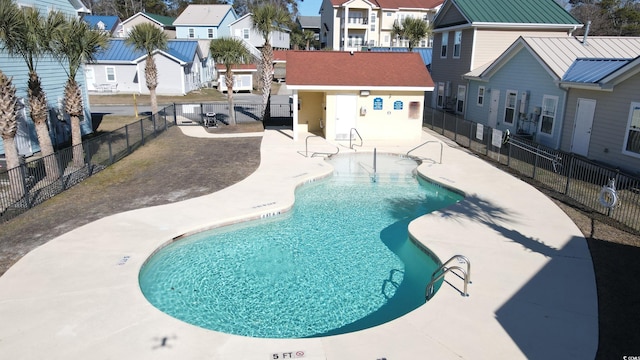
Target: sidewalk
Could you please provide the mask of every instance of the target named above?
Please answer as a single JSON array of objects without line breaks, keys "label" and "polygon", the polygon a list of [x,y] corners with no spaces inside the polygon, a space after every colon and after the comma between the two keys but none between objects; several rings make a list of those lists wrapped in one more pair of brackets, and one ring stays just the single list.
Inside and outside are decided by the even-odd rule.
[{"label": "sidewalk", "polygon": [[[392,322],[359,332],[323,338],[303,339],[257,339],[224,334],[198,328],[170,317],[151,306],[141,294],[137,280],[140,267],[157,248],[179,237],[214,227],[289,209],[293,203],[295,186],[331,173],[331,167],[320,158],[305,158],[298,153],[304,150],[304,141],[292,142],[290,130],[266,130],[263,135],[260,166],[256,172],[243,181],[216,193],[173,204],[120,213],[78,228],[32,251],[0,277],[0,358],[46,359],[272,359],[274,354],[302,351],[305,359],[499,359],[594,358],[598,342],[597,301],[592,263],[584,238],[570,219],[547,198],[535,189],[454,146],[445,145],[439,165],[439,147],[423,147],[413,153],[425,160],[418,170],[431,180],[464,192],[467,198],[458,204],[418,219],[409,226],[410,233],[444,261],[455,254],[465,255],[472,261],[470,297],[463,297],[452,287],[444,285],[432,300],[424,306]],[[376,144],[377,151],[403,153],[417,145],[395,146]],[[216,137],[199,127],[183,127],[195,136]],[[213,206],[224,206],[226,216],[213,218],[208,215]],[[440,140],[425,132],[422,141]],[[458,278],[446,277],[452,284],[459,287]]]}]

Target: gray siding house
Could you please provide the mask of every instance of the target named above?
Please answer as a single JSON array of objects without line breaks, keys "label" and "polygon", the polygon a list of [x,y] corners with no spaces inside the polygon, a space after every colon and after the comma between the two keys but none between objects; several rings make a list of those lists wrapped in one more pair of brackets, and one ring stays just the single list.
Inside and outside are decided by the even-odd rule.
[{"label": "gray siding house", "polygon": [[[67,76],[65,71],[66,65],[62,66],[57,60],[50,57],[44,57],[38,61],[36,70],[41,79],[42,87],[46,94],[49,108],[49,130],[54,145],[61,144],[70,139],[70,127],[67,114],[63,111],[64,88],[67,80]],[[33,121],[30,117],[27,96],[28,69],[21,57],[9,57],[5,50],[0,50],[0,68],[9,78],[13,78],[13,83],[16,88],[20,102],[27,105],[20,110],[18,116],[18,131],[16,138],[19,154],[28,157],[40,151]],[[80,13],[86,13],[87,9],[78,1],[41,0],[15,2],[20,6],[33,6],[40,10],[42,14],[46,14],[51,9],[59,10],[69,16],[76,16]],[[82,70],[76,80],[80,84],[83,94],[85,116],[81,119],[81,130],[83,135],[92,132],[91,115],[85,81]],[[0,138],[0,154],[4,155],[4,145]]]},{"label": "gray siding house", "polygon": [[567,72],[559,86],[568,90],[563,136],[561,144],[561,150],[570,151],[607,165],[616,167],[636,176],[640,175],[640,56],[633,59],[612,58],[606,59],[577,59]]},{"label": "gray siding house", "polygon": [[[588,41],[582,38],[566,37],[521,37],[493,62],[468,73],[463,76],[468,81],[466,103],[465,111],[465,118],[469,120],[503,130],[508,130],[513,134],[528,137],[539,143],[556,149],[561,148],[561,140],[573,137],[573,129],[565,126],[563,122],[567,108],[567,89],[558,85],[577,58],[633,58],[640,55],[640,38],[632,37],[590,37]],[[563,150],[569,149],[564,145]]]},{"label": "gray siding house", "polygon": [[[230,35],[239,38],[256,48],[260,48],[264,46],[264,39],[261,34],[254,30],[252,25],[253,21],[251,12],[229,24]],[[277,31],[272,32],[269,41],[274,49],[290,49],[290,30],[285,28],[281,28]]]},{"label": "gray siding house", "polygon": [[574,30],[583,26],[553,0],[504,1],[496,0],[446,0],[433,21],[434,40],[433,45],[432,75],[436,88],[429,103],[435,108],[447,109],[464,115],[466,106],[465,102],[467,89],[462,75],[486,65],[496,59],[511,44],[521,36],[555,37],[568,35]]}]

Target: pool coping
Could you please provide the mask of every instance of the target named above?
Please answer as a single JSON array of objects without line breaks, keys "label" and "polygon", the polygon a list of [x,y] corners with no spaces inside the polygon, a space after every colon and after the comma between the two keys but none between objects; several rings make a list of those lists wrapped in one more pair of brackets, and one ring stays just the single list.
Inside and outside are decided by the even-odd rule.
[{"label": "pool coping", "polygon": [[[305,144],[303,140],[293,141],[287,130],[264,130],[259,169],[245,180],[219,192],[173,204],[120,213],[77,228],[30,252],[0,278],[0,358],[101,359],[117,358],[156,359],[172,358],[253,359],[293,358],[300,351],[303,359],[417,359],[428,355],[437,359],[482,358],[594,358],[598,345],[597,298],[593,268],[587,245],[578,228],[555,204],[531,186],[499,170],[431,132],[424,131],[420,140],[404,144],[376,143],[356,150],[404,153],[427,140],[444,143],[441,165],[432,148],[422,147],[411,153],[424,160],[417,170],[428,179],[466,194],[465,201],[412,221],[409,228],[411,236],[444,261],[454,254],[466,255],[473,263],[469,297],[464,297],[453,287],[445,284],[430,302],[400,318],[377,327],[347,334],[307,339],[260,339],[220,333],[195,327],[162,313],[147,302],[137,284],[138,272],[149,256],[163,244],[192,233],[251,218],[276,215],[293,205],[295,187],[331,174],[331,167],[319,157],[309,158],[299,155]],[[197,127],[180,127],[189,136],[216,137]],[[211,218],[212,207],[222,207],[226,215]],[[447,278],[452,285],[460,287],[455,277]],[[270,192],[263,192],[266,180],[270,185]],[[353,151],[338,144],[342,152]]]}]

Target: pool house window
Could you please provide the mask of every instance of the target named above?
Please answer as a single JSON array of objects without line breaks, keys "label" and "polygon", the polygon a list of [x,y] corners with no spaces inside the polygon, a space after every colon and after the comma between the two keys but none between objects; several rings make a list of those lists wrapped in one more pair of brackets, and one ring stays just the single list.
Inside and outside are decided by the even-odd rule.
[{"label": "pool house window", "polygon": [[540,124],[540,132],[544,134],[551,135],[553,131],[557,110],[558,98],[557,96],[544,95],[542,104]]},{"label": "pool house window", "polygon": [[517,92],[513,90],[507,90],[506,94],[505,105],[505,109],[504,122],[509,125],[513,125],[515,120],[516,114]]},{"label": "pool house window", "polygon": [[630,106],[628,123],[627,126],[623,150],[623,153],[637,157],[640,157],[640,102],[632,102]]},{"label": "pool house window", "polygon": [[445,83],[441,82],[438,83],[437,96],[437,106],[438,108],[442,108],[444,105],[444,99],[445,87]]}]

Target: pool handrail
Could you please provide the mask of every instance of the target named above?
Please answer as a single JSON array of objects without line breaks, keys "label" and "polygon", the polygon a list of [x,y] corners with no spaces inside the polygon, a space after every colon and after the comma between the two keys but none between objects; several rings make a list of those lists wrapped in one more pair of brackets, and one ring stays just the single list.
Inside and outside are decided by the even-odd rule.
[{"label": "pool handrail", "polygon": [[413,151],[427,144],[432,143],[439,143],[440,147],[440,154],[439,163],[442,164],[443,145],[442,142],[438,141],[430,140],[432,141],[427,141],[413,148],[406,153],[406,157],[407,156]]},{"label": "pool handrail", "polygon": [[[354,146],[358,146],[362,147],[363,143],[363,140],[361,136],[356,128],[351,128],[350,130],[350,134],[349,138],[350,142],[349,147],[351,149],[353,149]],[[354,133],[356,134],[360,141],[360,144],[352,144],[352,140],[354,139]]]},{"label": "pool handrail", "polygon": [[[427,286],[425,290],[425,301],[429,301],[434,294],[433,288],[436,282],[443,278],[447,272],[455,270],[459,270],[463,275],[464,287],[463,296],[468,297],[469,295],[467,291],[468,284],[472,283],[471,282],[471,264],[469,259],[465,256],[457,254],[453,256],[448,260],[441,265],[432,273],[431,280]],[[459,266],[445,267],[454,260],[466,263],[466,271]]]},{"label": "pool handrail", "polygon": [[[307,157],[309,157],[308,144],[308,140],[311,138],[318,137],[322,138],[322,136],[316,135],[310,135],[305,138],[305,153],[303,154],[299,151],[297,152]],[[325,152],[313,152],[310,157],[313,157],[317,155],[325,155],[330,156],[337,155],[340,151],[339,147],[336,146],[336,151],[335,153]]]}]

